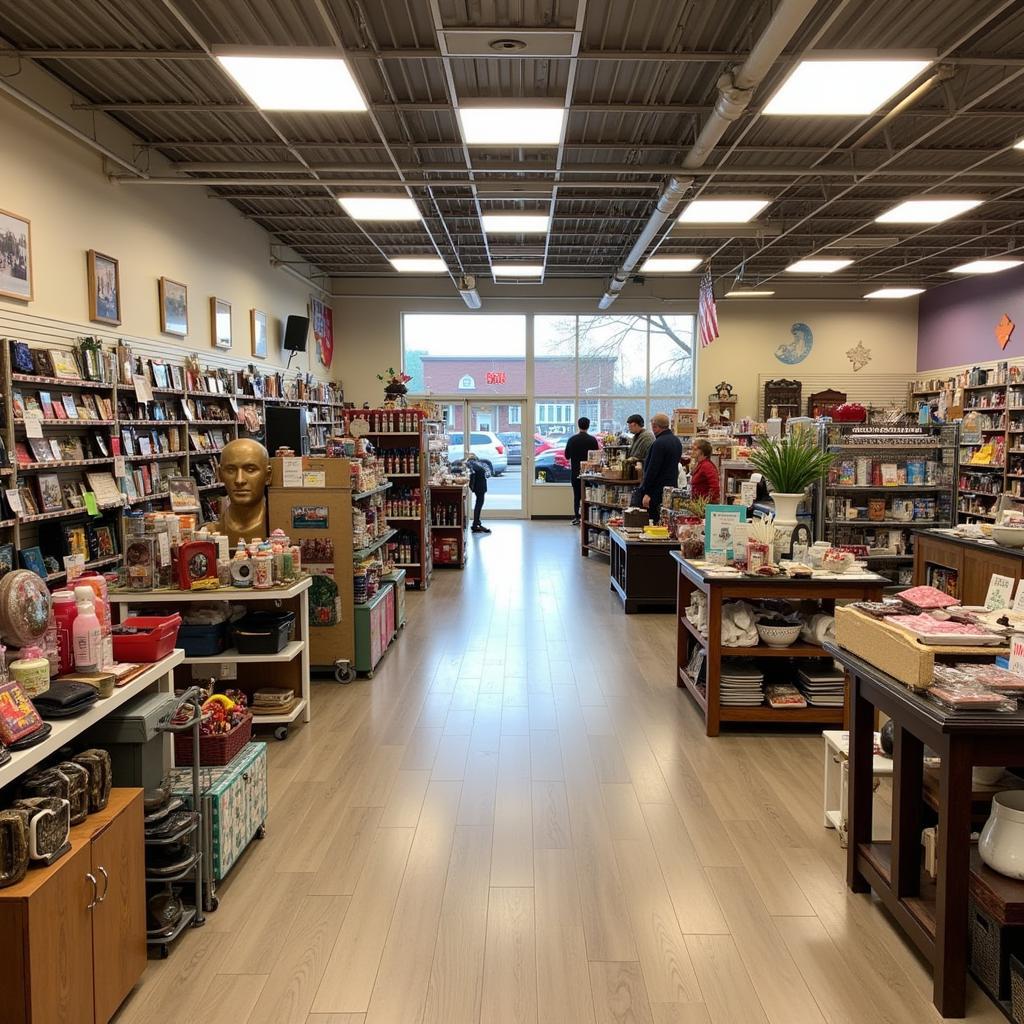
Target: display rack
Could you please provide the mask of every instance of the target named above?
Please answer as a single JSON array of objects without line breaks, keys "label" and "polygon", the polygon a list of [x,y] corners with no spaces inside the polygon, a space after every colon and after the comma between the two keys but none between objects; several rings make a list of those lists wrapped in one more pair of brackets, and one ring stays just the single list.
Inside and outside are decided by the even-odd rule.
[{"label": "display rack", "polygon": [[616,479],[597,474],[581,473],[580,534],[580,552],[582,557],[587,557],[591,552],[610,558],[610,543],[608,521],[629,505],[631,493],[641,483],[641,478]]},{"label": "display rack", "polygon": [[468,484],[430,484],[430,495],[432,559],[435,567],[464,569],[466,563],[468,547],[467,543],[468,513]]},{"label": "display rack", "polygon": [[832,424],[820,428],[820,445],[835,456],[827,478],[817,490],[819,537],[837,546],[855,546],[866,557],[869,567],[889,578],[891,588],[909,586],[912,581],[914,531],[922,527],[952,526],[956,499],[958,436],[958,425],[898,427],[886,424]]}]

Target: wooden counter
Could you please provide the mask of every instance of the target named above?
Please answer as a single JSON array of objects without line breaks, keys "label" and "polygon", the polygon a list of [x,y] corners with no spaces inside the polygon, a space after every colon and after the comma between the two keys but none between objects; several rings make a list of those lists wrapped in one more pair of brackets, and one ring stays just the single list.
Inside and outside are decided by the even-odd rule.
[{"label": "wooden counter", "polygon": [[936,570],[950,570],[957,574],[953,595],[966,605],[983,605],[987,594],[992,574],[1000,574],[1018,580],[1024,575],[1024,550],[1005,547],[990,541],[962,538],[941,530],[921,530],[914,533],[914,585],[937,585]]},{"label": "wooden counter", "polygon": [[670,611],[674,607],[676,599],[676,567],[669,554],[680,549],[680,542],[674,538],[654,539],[641,539],[627,536],[613,526],[609,531],[610,545],[610,587],[622,600],[625,614],[629,614],[645,608],[659,607]]}]

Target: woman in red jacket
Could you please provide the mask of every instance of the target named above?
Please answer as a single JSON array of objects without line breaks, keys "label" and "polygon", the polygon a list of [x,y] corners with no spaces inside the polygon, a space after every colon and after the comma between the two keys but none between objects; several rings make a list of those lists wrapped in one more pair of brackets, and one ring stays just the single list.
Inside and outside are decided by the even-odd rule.
[{"label": "woman in red jacket", "polygon": [[693,442],[691,449],[691,468],[690,483],[691,497],[706,499],[711,504],[719,502],[719,474],[710,459],[712,451],[710,444],[705,439],[698,439]]}]

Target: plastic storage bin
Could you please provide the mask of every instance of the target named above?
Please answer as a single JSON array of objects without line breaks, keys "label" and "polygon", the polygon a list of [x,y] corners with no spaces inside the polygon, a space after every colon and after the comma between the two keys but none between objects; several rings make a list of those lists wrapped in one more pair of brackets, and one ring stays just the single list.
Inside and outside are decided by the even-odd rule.
[{"label": "plastic storage bin", "polygon": [[213,624],[182,624],[179,630],[179,645],[184,649],[186,657],[208,657],[221,653],[228,645],[228,622]]},{"label": "plastic storage bin", "polygon": [[[113,657],[119,662],[156,662],[170,654],[175,647],[181,625],[181,616],[176,613],[166,616],[137,616],[129,617],[113,629]],[[125,628],[134,628],[144,632],[126,633],[118,631]]]},{"label": "plastic storage bin", "polygon": [[255,611],[249,613],[234,625],[234,638],[235,646],[239,654],[249,655],[258,654],[274,654],[280,652],[287,645],[294,626],[295,616],[294,612],[277,612]]}]

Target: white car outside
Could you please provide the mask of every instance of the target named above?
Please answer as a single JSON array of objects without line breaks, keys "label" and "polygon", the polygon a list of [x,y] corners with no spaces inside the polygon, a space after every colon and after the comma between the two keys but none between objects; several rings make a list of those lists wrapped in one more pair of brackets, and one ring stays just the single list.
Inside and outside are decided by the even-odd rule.
[{"label": "white car outside", "polygon": [[[470,434],[469,451],[475,454],[493,476],[500,476],[505,472],[508,466],[507,449],[503,442],[492,432],[474,431]],[[452,464],[463,461],[466,453],[463,443],[463,432],[449,432],[448,462]]]}]

